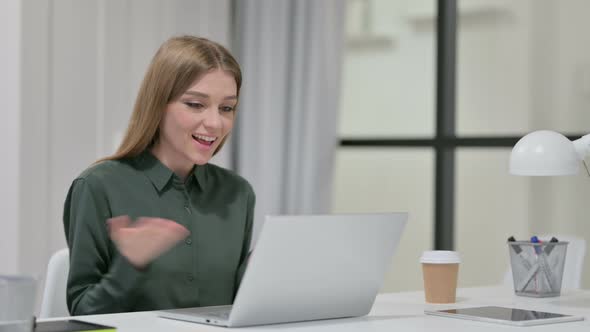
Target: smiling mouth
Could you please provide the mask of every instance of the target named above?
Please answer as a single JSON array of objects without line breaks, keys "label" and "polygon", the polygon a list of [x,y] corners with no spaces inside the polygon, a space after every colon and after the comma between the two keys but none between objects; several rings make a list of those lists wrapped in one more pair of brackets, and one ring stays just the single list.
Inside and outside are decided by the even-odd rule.
[{"label": "smiling mouth", "polygon": [[192,135],[192,138],[199,143],[207,146],[211,146],[217,139],[217,137],[212,137],[200,135]]}]

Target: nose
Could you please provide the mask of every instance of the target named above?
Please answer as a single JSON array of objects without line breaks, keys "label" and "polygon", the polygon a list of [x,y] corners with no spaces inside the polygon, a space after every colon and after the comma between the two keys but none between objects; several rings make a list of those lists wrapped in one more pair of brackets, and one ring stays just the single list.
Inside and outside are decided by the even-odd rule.
[{"label": "nose", "polygon": [[222,122],[221,115],[217,110],[213,108],[209,108],[205,113],[204,111],[204,116],[203,123],[205,127],[212,129],[218,129],[222,127]]}]

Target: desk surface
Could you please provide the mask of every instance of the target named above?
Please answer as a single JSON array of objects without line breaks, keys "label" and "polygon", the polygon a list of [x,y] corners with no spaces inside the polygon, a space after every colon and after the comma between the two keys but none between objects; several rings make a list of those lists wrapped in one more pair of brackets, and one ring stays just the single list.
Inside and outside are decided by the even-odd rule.
[{"label": "desk surface", "polygon": [[439,305],[425,304],[423,292],[385,293],[378,296],[370,314],[364,317],[251,327],[227,329],[199,324],[159,318],[155,312],[146,312],[85,316],[75,317],[78,319],[117,327],[117,332],[132,332],[169,331],[182,332],[236,330],[259,331],[316,331],[333,332],[360,331],[364,332],[379,331],[422,331],[426,330],[439,331],[496,331],[502,329],[524,329],[526,328],[432,316],[428,316],[423,313],[425,309],[441,309],[493,305],[553,312],[585,316],[585,321],[538,326],[533,328],[537,331],[550,331],[554,332],[556,328],[560,331],[590,331],[590,291],[563,291],[561,297],[547,298],[531,298],[515,296],[512,291],[504,286],[469,288],[459,289],[457,293],[457,303],[450,305]]}]

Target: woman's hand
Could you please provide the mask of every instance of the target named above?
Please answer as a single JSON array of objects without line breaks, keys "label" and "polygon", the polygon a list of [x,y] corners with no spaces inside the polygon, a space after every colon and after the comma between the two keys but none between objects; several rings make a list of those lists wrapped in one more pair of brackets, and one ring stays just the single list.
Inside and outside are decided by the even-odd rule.
[{"label": "woman's hand", "polygon": [[134,224],[128,216],[119,216],[107,220],[110,237],[117,247],[120,253],[136,268],[141,269],[148,265],[149,263],[171,248],[177,243],[188,236],[190,233],[185,227],[171,220],[161,218],[143,217],[139,218]]}]

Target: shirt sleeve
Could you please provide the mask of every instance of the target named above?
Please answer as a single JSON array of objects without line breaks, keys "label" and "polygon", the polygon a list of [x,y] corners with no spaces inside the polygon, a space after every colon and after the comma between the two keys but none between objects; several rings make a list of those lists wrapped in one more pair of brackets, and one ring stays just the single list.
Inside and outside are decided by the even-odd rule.
[{"label": "shirt sleeve", "polygon": [[240,259],[240,264],[237,271],[235,290],[237,292],[246,268],[247,267],[252,236],[253,222],[254,216],[255,202],[256,198],[253,190],[249,184],[248,187],[247,211],[246,222],[246,228],[245,235],[243,243],[242,252]]},{"label": "shirt sleeve", "polygon": [[135,296],[129,296],[144,277],[144,273],[136,269],[122,256],[115,250],[107,231],[106,220],[111,217],[109,206],[106,194],[91,187],[90,183],[82,178],[78,178],[72,183],[65,202],[63,219],[64,223],[64,229],[70,253],[70,267],[67,285],[67,303],[69,311],[73,315],[99,314],[115,312],[129,311],[133,304],[128,302]]}]

